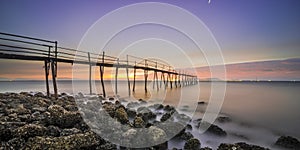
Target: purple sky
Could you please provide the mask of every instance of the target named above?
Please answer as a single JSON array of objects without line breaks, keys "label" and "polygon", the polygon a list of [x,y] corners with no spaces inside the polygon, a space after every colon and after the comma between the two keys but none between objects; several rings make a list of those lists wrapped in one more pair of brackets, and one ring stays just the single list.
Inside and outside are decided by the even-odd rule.
[{"label": "purple sky", "polygon": [[[164,3],[172,4],[191,12],[204,22],[211,31],[220,45],[225,59],[225,63],[229,64],[236,63],[251,62],[271,60],[280,60],[300,57],[300,1],[294,0],[274,0],[270,1],[252,0],[243,1],[223,0],[213,0],[210,4],[205,0],[189,0],[185,1],[179,0],[165,0]],[[80,40],[89,27],[96,21],[104,15],[120,7],[139,2],[147,2],[138,0],[128,0],[100,1],[96,0],[87,2],[78,0],[69,1],[53,0],[49,1],[31,0],[24,1],[18,0],[2,0],[0,3],[0,32],[5,32],[25,35],[58,41],[61,46],[77,48]],[[9,61],[1,60],[1,66],[9,66],[10,70],[14,70]],[[0,79],[6,77],[0,73]],[[178,18],[183,20],[185,18]],[[157,0],[156,2],[162,2]]]}]

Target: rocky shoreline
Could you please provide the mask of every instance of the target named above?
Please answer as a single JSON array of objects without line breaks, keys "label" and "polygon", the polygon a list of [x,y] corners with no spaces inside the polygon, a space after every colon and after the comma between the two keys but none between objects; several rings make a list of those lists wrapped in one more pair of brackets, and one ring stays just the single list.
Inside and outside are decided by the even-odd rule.
[{"label": "rocky shoreline", "polygon": [[[179,112],[173,107],[169,105],[155,104],[149,104],[145,101],[141,100],[134,102],[129,102],[125,100],[112,97],[105,99],[101,96],[91,97],[87,97],[82,94],[76,95],[76,100],[82,100],[82,103],[75,102],[75,98],[64,93],[60,94],[58,100],[53,97],[48,98],[42,93],[34,93],[23,92],[19,93],[0,93],[0,136],[1,142],[0,149],[102,149],[131,149],[129,147],[137,145],[152,145],[144,149],[183,149],[192,150],[199,149],[208,150],[212,148],[202,146],[200,140],[193,136],[191,130],[200,128],[201,118],[194,120],[188,116]],[[238,143],[220,143],[217,149],[222,150],[234,149],[237,150],[260,150],[271,149],[264,147],[240,142]],[[289,149],[300,149],[300,142],[295,138],[288,136],[281,136],[274,143],[274,147]],[[219,138],[226,137],[228,133],[220,127],[216,125],[203,122],[204,125],[211,125],[204,134],[209,134]],[[169,144],[170,141],[179,141],[184,143],[182,147],[176,148]],[[223,122],[229,122],[231,118],[225,117],[219,117],[216,121]],[[121,141],[123,141],[119,144],[113,144]],[[146,137],[142,133],[147,133]]]}]

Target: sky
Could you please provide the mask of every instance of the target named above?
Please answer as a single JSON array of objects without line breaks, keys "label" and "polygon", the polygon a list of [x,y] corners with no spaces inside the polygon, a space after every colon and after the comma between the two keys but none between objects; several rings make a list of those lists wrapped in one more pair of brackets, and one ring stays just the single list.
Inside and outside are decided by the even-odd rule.
[{"label": "sky", "polygon": [[[158,0],[150,2],[158,2],[170,4],[184,9],[194,15],[206,25],[220,46],[227,69],[227,80],[252,79],[257,78],[275,80],[299,80],[300,36],[300,1],[296,0],[274,0],[270,1],[252,0],[239,1],[235,0],[213,0],[209,4],[207,0],[171,0],[161,1]],[[87,32],[90,27],[102,17],[112,11],[130,4],[140,3],[149,1],[136,0],[92,1],[87,2],[78,0],[68,1],[53,0],[49,1],[31,0],[24,1],[18,0],[2,0],[0,3],[0,32],[18,34],[58,41],[60,46],[66,47],[77,48],[82,38]],[[207,78],[211,77],[207,68],[207,62],[202,53],[185,39],[172,29],[155,25],[142,25],[125,30],[108,45],[105,49],[113,49],[107,53],[117,54],[116,49],[123,49],[131,43],[140,39],[144,39],[126,49],[128,53],[146,57],[154,57],[155,50],[165,52],[160,57],[177,68],[189,67],[188,61],[184,62],[184,60],[178,61],[178,58],[183,57],[183,53],[193,62],[193,66],[199,70],[198,74],[202,78]],[[0,59],[0,79],[43,79],[43,63],[35,62],[8,60]],[[71,78],[71,71],[72,67],[68,64],[59,64],[59,68],[64,68],[58,74],[59,79]],[[114,21],[116,24],[128,21],[131,17],[129,14],[126,19],[120,18]],[[186,18],[178,18],[178,22],[183,23],[188,23]],[[179,49],[176,50],[176,45],[183,48],[184,53]],[[161,39],[167,39],[176,44],[175,47],[172,43]],[[100,40],[102,34],[97,34]],[[161,13],[162,17],[166,13]],[[176,17],[177,13],[172,16]],[[148,35],[149,39],[145,39]]]}]

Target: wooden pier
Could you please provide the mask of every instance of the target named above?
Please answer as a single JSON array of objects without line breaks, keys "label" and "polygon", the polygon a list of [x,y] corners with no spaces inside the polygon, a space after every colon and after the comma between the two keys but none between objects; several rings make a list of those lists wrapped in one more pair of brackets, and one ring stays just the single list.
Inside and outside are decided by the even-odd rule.
[{"label": "wooden pier", "polygon": [[[91,81],[92,77],[91,71],[93,67],[99,67],[100,71],[100,79],[102,88],[103,96],[106,97],[106,94],[103,76],[105,71],[105,67],[111,67],[115,68],[115,93],[118,93],[117,79],[118,81],[118,71],[122,68],[126,69],[126,72],[128,84],[128,93],[135,92],[136,76],[137,69],[145,71],[144,72],[145,93],[149,90],[147,88],[149,72],[153,70],[153,88],[155,88],[155,83],[157,89],[162,88],[176,88],[190,85],[197,84],[198,80],[197,76],[185,73],[182,71],[177,71],[169,65],[161,61],[148,59],[144,59],[139,57],[127,55],[125,61],[113,56],[106,55],[104,51],[100,54],[96,54],[88,52],[58,46],[58,42],[25,36],[6,33],[0,33],[0,59],[13,59],[33,61],[43,61],[44,63],[45,78],[47,95],[50,96],[49,79],[50,70],[51,69],[54,94],[56,98],[58,97],[57,76],[57,63],[68,63],[73,64],[75,63],[89,65],[89,86],[90,94],[92,94],[92,85]],[[133,84],[131,89],[129,74],[129,69],[133,69]],[[160,83],[159,80],[158,73],[160,73]],[[164,83],[165,87],[162,87],[162,83]]]}]

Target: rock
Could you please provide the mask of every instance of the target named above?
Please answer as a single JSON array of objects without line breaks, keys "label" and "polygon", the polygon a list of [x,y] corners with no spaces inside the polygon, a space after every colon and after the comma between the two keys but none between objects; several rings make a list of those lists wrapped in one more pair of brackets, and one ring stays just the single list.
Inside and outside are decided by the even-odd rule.
[{"label": "rock", "polygon": [[102,150],[117,150],[117,146],[115,144],[109,143],[105,143],[105,144],[98,146],[97,149]]},{"label": "rock", "polygon": [[212,148],[206,147],[202,148],[199,149],[201,150],[212,150]]},{"label": "rock", "polygon": [[[213,134],[219,136],[225,136],[227,135],[226,131],[223,130],[223,129],[216,125],[208,123],[209,122],[202,122],[204,126],[209,126],[207,130],[205,131],[208,133]],[[198,126],[197,126],[199,129],[201,122],[202,121],[198,122]]]},{"label": "rock", "polygon": [[19,137],[27,139],[30,137],[39,136],[43,136],[47,134],[47,129],[46,127],[35,124],[27,124],[23,126],[16,129],[15,133],[15,137]]},{"label": "rock", "polygon": [[161,117],[160,121],[163,122],[167,121],[168,119],[172,117],[172,115],[168,112],[166,113]]},{"label": "rock", "polygon": [[218,149],[216,150],[242,150],[240,146],[233,144],[229,144],[221,143],[218,147]]},{"label": "rock", "polygon": [[145,127],[146,124],[142,118],[143,117],[137,117],[139,116],[135,117],[133,125],[135,125],[133,126],[137,128],[141,128]]},{"label": "rock", "polygon": [[184,132],[184,133],[180,135],[180,139],[187,141],[192,138],[195,137],[189,132]]},{"label": "rock", "polygon": [[34,97],[45,97],[45,95],[43,93],[39,92],[35,94],[34,93]]},{"label": "rock", "polygon": [[77,106],[73,105],[66,105],[64,108],[68,111],[78,111],[78,110]]},{"label": "rock", "polygon": [[192,118],[184,114],[176,114],[176,117],[181,123],[186,124],[189,122],[191,122],[192,119],[190,119]]},{"label": "rock", "polygon": [[115,113],[115,108],[114,104],[109,102],[105,102],[102,106],[107,113],[112,117],[114,117]]},{"label": "rock", "polygon": [[217,118],[217,121],[221,123],[226,123],[231,122],[231,119],[229,117],[223,116],[221,116]]},{"label": "rock", "polygon": [[186,126],[187,131],[188,130],[192,130],[192,125],[188,124]]},{"label": "rock", "polygon": [[139,106],[139,103],[137,102],[129,102],[126,107],[129,108],[134,108]]},{"label": "rock", "polygon": [[0,141],[7,141],[13,137],[11,129],[7,126],[3,124],[0,124]]},{"label": "rock", "polygon": [[145,122],[149,122],[147,121],[152,120],[156,118],[156,114],[153,113],[149,108],[145,107],[139,107],[137,110],[138,115],[142,116],[142,117]]},{"label": "rock", "polygon": [[[23,138],[14,138],[10,140],[5,144],[5,148],[2,149],[5,149],[19,149],[24,147],[26,142]],[[2,148],[2,147],[1,145],[0,148],[1,150]]]},{"label": "rock", "polygon": [[110,102],[111,101],[115,100],[113,97],[109,97]]},{"label": "rock", "polygon": [[116,119],[117,117],[117,120],[121,122],[123,124],[125,124],[129,122],[128,116],[126,111],[124,107],[119,107],[117,110],[116,108],[115,115],[114,115]]},{"label": "rock", "polygon": [[87,133],[68,135],[70,136],[54,137],[43,137],[37,136],[33,138],[30,138],[26,144],[25,149],[26,150],[48,149],[94,149],[97,147],[106,143],[103,139],[92,132],[85,132]]},{"label": "rock", "polygon": [[47,132],[48,130],[47,134],[48,136],[52,136],[56,137],[60,136],[61,130],[60,128],[56,126],[51,125],[47,127]]},{"label": "rock", "polygon": [[163,132],[165,131],[155,126],[150,126],[148,129],[149,138],[149,142],[157,143],[161,143],[167,140],[167,136],[165,132]]},{"label": "rock", "polygon": [[173,106],[168,105],[167,104],[164,108],[165,111],[170,112],[176,110]]},{"label": "rock", "polygon": [[41,113],[46,111],[48,109],[45,107],[34,107],[33,106],[32,111],[36,112],[40,112]]},{"label": "rock", "polygon": [[135,110],[131,109],[127,109],[127,113],[129,118],[135,118],[136,116],[137,115]]},{"label": "rock", "polygon": [[203,105],[207,103],[203,101],[199,101],[198,104],[199,105]]},{"label": "rock", "polygon": [[199,150],[201,146],[201,144],[199,140],[195,138],[192,138],[190,139],[186,142],[184,146],[184,150]]},{"label": "rock", "polygon": [[267,148],[261,147],[256,145],[252,145],[242,142],[238,143],[232,144],[221,143],[218,147],[218,150],[226,150],[230,149],[241,150],[270,150]]},{"label": "rock", "polygon": [[280,137],[279,137],[275,143],[276,146],[277,144],[277,146],[285,148],[294,149],[300,148],[300,144],[299,140],[293,137],[289,136],[282,136]]},{"label": "rock", "polygon": [[71,112],[67,111],[62,107],[58,105],[52,105],[48,107],[48,110],[50,114],[47,119],[48,120],[48,124],[52,125],[56,125],[62,128],[68,128],[72,127],[77,123],[81,121],[82,121],[82,119],[79,112]]},{"label": "rock", "polygon": [[60,134],[60,136],[67,136],[80,133],[82,132],[78,129],[76,128],[72,128],[70,129],[63,129]]},{"label": "rock", "polygon": [[154,104],[148,107],[149,108],[156,110],[161,110],[165,107],[161,104]]},{"label": "rock", "polygon": [[141,105],[147,104],[147,101],[146,101],[142,99],[137,100],[139,101]]}]

